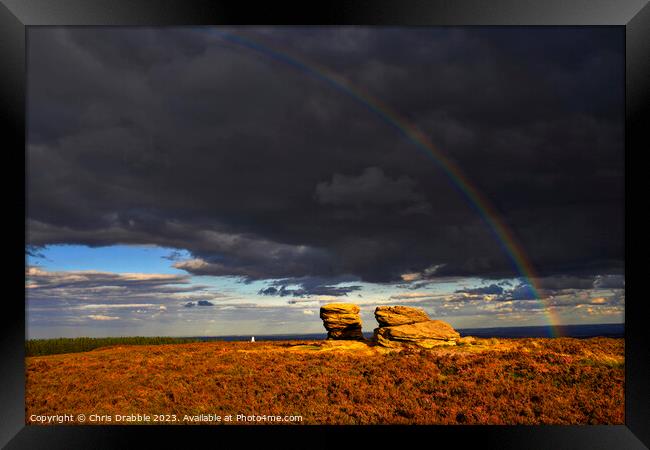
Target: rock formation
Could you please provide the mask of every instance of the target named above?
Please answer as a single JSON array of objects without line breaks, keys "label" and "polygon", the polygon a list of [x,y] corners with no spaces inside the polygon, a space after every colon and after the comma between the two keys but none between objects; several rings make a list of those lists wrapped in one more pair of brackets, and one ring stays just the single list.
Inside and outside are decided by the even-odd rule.
[{"label": "rock formation", "polygon": [[431,320],[423,309],[401,306],[381,306],[376,308],[375,315],[380,327],[375,330],[374,337],[378,344],[385,347],[399,347],[413,345],[424,348],[430,348],[442,345],[455,345],[460,336],[448,323],[438,320]]},{"label": "rock formation", "polygon": [[375,309],[375,317],[381,328],[382,327],[404,325],[428,321],[430,319],[424,310],[418,308],[402,306],[380,306]]},{"label": "rock formation", "polygon": [[358,305],[343,303],[331,303],[321,307],[320,312],[320,317],[323,321],[325,327],[328,332],[328,339],[338,339],[355,340],[364,339],[362,332],[362,323],[359,313],[360,309]]},{"label": "rock formation", "polygon": [[[442,345],[455,345],[461,336],[448,323],[438,320],[431,320],[423,309],[403,306],[378,306],[375,311],[375,315],[380,327],[375,329],[374,340],[379,346],[391,348],[400,348],[406,346],[415,346],[425,348],[430,348]],[[339,340],[364,340],[362,332],[362,322],[359,314],[360,310],[359,306],[347,303],[331,303],[321,307],[320,316],[328,333],[328,339]]]}]

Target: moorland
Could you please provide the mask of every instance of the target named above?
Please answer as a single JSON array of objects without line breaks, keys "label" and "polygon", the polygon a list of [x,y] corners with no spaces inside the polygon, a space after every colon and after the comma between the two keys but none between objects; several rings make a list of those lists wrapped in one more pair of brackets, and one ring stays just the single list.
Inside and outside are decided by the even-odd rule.
[{"label": "moorland", "polygon": [[[624,424],[624,340],[611,338],[574,339],[568,338],[477,339],[473,343],[427,349],[417,348],[387,349],[362,341],[334,341],[214,342],[115,344],[78,352],[26,357],[26,423],[37,423],[35,416],[62,414],[112,415],[161,414],[178,417],[174,424],[213,423],[209,417],[233,415],[300,416],[299,424]],[[188,422],[181,419],[188,415],[197,419]]]}]

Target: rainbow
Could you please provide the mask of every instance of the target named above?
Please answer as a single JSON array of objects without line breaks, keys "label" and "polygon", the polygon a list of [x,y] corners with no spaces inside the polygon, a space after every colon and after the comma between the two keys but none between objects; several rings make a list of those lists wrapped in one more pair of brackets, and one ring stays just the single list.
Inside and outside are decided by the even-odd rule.
[{"label": "rainbow", "polygon": [[501,219],[499,214],[491,203],[474,185],[455,162],[446,157],[417,126],[398,114],[379,99],[366,92],[338,74],[323,66],[290,56],[284,51],[279,51],[245,37],[228,32],[214,30],[215,35],[226,41],[249,49],[302,71],[332,87],[355,100],[401,134],[446,174],[454,185],[478,213],[488,226],[522,278],[527,282],[533,295],[545,310],[551,336],[556,337],[561,336],[559,325],[560,321],[553,307],[548,305],[540,294],[540,287],[536,281],[539,277],[521,245],[510,228]]}]

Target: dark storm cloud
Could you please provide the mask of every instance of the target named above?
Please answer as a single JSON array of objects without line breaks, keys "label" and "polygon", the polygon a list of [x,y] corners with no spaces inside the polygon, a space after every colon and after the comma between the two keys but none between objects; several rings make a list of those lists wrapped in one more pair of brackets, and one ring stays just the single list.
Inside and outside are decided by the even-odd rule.
[{"label": "dark storm cloud", "polygon": [[[529,282],[521,282],[510,288],[506,289],[496,284],[491,284],[487,286],[457,290],[454,295],[449,295],[449,301],[465,302],[476,301],[483,301],[487,299],[494,300],[500,302],[535,300],[539,300]],[[545,290],[539,294],[545,297],[560,292],[560,290]]]},{"label": "dark storm cloud", "polygon": [[332,181],[319,183],[316,187],[316,197],[319,202],[325,205],[352,206],[359,208],[366,206],[382,206],[403,204],[408,205],[403,211],[407,213],[412,212],[427,212],[432,208],[425,200],[424,196],[414,191],[415,181],[406,176],[393,180],[386,176],[381,168],[375,167],[368,167],[358,176],[353,175],[349,176],[338,174],[334,174]]},{"label": "dark storm cloud", "polygon": [[625,281],[624,276],[620,275],[600,275],[596,277],[593,283],[593,287],[599,289],[623,289],[625,286]]},{"label": "dark storm cloud", "polygon": [[259,291],[258,294],[263,295],[285,297],[283,296],[305,297],[317,295],[334,296],[346,296],[351,292],[362,289],[360,286],[350,286],[346,287],[332,286],[317,286],[306,289],[304,288],[292,289],[285,286],[280,286],[279,288],[273,287],[264,288]]},{"label": "dark storm cloud", "polygon": [[323,296],[346,296],[350,293],[355,291],[362,290],[360,285],[341,286],[336,284],[357,280],[353,277],[340,276],[331,278],[315,277],[308,277],[293,279],[283,279],[273,281],[269,287],[260,289],[258,293],[260,295],[285,297],[286,296],[300,297]]},{"label": "dark storm cloud", "polygon": [[[153,244],[185,250],[192,256],[174,265],[192,274],[237,276],[245,280],[355,277],[370,282],[400,281],[403,274],[420,273],[420,279],[469,275],[496,278],[519,275],[492,232],[441,167],[420,147],[358,100],[364,95],[349,95],[300,66],[283,62],[270,50],[255,50],[239,45],[206,27],[169,29],[123,28],[34,28],[29,30],[27,236],[30,253],[47,244]],[[541,277],[623,275],[623,31],[611,28],[408,29],[390,28],[265,28],[227,30],[333,70],[410,121],[459,167],[509,224]],[[319,290],[336,296],[336,284],[323,281]]]},{"label": "dark storm cloud", "polygon": [[173,250],[167,255],[161,257],[164,258],[164,259],[175,262],[182,260],[184,255],[183,252],[177,250]]},{"label": "dark storm cloud", "polygon": [[512,289],[508,293],[508,298],[514,300],[536,300],[537,298],[533,289],[530,284],[526,283],[522,283]]},{"label": "dark storm cloud", "polygon": [[[622,306],[624,302],[624,277],[620,275],[600,275],[584,277],[560,275],[552,277],[539,278],[533,279],[536,290],[533,289],[529,280],[506,284],[502,282],[471,288],[460,289],[447,296],[447,301],[456,302],[504,302],[508,303],[517,302],[518,308],[523,308],[526,302],[544,300],[545,304],[572,307],[578,305],[588,305],[601,304]],[[437,297],[424,293],[417,293],[390,297],[397,300],[410,299],[417,301],[421,298],[423,302],[430,298]]]},{"label": "dark storm cloud", "polygon": [[593,276],[577,276],[559,275],[557,276],[541,278],[536,280],[536,285],[545,290],[579,289],[590,289],[594,287],[598,278]]},{"label": "dark storm cloud", "polygon": [[199,300],[197,301],[190,301],[183,304],[183,307],[188,308],[190,308],[196,306],[202,307],[200,306],[206,306],[210,307],[215,306],[215,304],[208,300]]},{"label": "dark storm cloud", "polygon": [[485,287],[466,289],[455,291],[459,293],[478,294],[501,294],[505,291],[502,287],[496,284],[492,284]]}]

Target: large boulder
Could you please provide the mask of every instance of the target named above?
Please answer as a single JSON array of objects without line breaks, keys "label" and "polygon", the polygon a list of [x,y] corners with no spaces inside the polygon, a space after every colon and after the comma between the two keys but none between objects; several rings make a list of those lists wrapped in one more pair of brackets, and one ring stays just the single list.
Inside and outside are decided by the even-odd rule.
[{"label": "large boulder", "polygon": [[380,326],[380,327],[406,325],[415,323],[424,322],[431,320],[423,309],[419,308],[403,306],[378,306],[375,310],[375,317]]},{"label": "large boulder", "polygon": [[362,322],[359,313],[360,309],[357,305],[345,303],[331,303],[321,307],[320,312],[320,318],[324,321],[324,326],[328,332],[328,339],[364,339],[362,332]]},{"label": "large boulder", "polygon": [[428,320],[428,321],[395,326],[382,327],[375,329],[375,337],[378,344],[387,347],[399,347],[412,345],[425,348],[430,348],[442,345],[456,345],[456,341],[460,338],[460,334],[453,329],[448,323],[438,320]]},{"label": "large boulder", "polygon": [[363,335],[361,326],[360,325],[357,327],[350,327],[345,329],[337,330],[328,330],[328,339],[339,340],[363,340],[365,339]]}]

